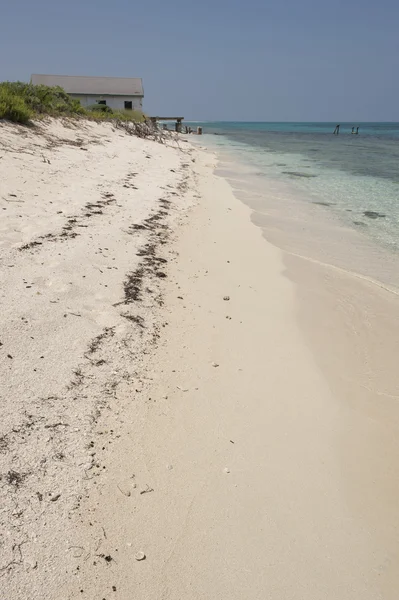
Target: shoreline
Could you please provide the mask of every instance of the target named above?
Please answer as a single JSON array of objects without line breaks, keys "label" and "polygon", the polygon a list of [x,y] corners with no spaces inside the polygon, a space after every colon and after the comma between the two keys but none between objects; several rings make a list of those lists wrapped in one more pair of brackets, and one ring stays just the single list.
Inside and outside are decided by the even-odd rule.
[{"label": "shoreline", "polygon": [[[112,320],[101,314],[101,328],[94,337],[79,329],[83,349],[94,348],[69,397],[74,402],[60,418],[70,427],[78,402],[97,400],[96,410],[82,418],[80,428],[62,449],[66,456],[49,475],[66,474],[71,496],[76,485],[77,441],[84,436],[80,470],[87,474],[81,497],[63,505],[64,498],[35,500],[31,476],[25,477],[18,491],[36,515],[31,525],[9,511],[13,529],[33,532],[40,505],[40,539],[17,539],[13,563],[2,580],[8,598],[105,598],[158,600],[162,598],[207,599],[211,596],[229,599],[274,597],[312,600],[316,597],[374,600],[396,598],[397,580],[394,558],[399,550],[395,535],[398,520],[396,508],[395,457],[398,451],[395,365],[397,330],[392,319],[398,308],[367,283],[290,255],[269,241],[268,225],[254,223],[253,209],[245,204],[225,177],[218,176],[218,158],[211,152],[186,145],[183,152],[124,137],[130,151],[126,172],[140,154],[141,175],[135,175],[133,186],[144,189],[139,204],[129,205],[137,190],[120,181],[117,195],[127,193],[119,221],[107,219],[106,230],[93,231],[93,250],[109,228],[116,233],[116,248],[124,239],[129,255],[115,254],[117,266],[128,265],[133,301],[124,306],[132,319],[120,315],[125,276],[110,281],[112,292],[100,301],[111,307]],[[131,258],[145,249],[149,278],[136,290],[140,258]],[[26,437],[43,435],[45,423],[34,421],[22,432]],[[126,237],[127,215],[139,226],[134,237]],[[372,373],[375,379],[364,398],[365,383]],[[37,250],[28,249],[36,268]],[[50,441],[58,452],[61,436]],[[58,407],[46,424],[54,425]],[[159,207],[159,197],[173,204]],[[9,486],[8,495],[15,498],[17,490]],[[145,156],[157,156],[155,166]],[[119,161],[128,148],[120,147]],[[43,417],[43,404],[35,412]],[[156,277],[161,268],[167,277]],[[168,206],[169,215],[158,214]]]},{"label": "shoreline", "polygon": [[[106,548],[118,548],[117,563],[112,571],[122,598],[208,598],[211,593],[222,598],[241,598],[243,588],[247,596],[257,598],[266,594],[312,600],[316,596],[334,599],[339,595],[355,599],[395,598],[397,586],[392,560],[398,544],[390,528],[396,521],[392,501],[397,494],[386,488],[394,472],[386,469],[378,483],[385,484],[385,495],[372,480],[386,455],[374,445],[377,461],[373,463],[361,455],[373,433],[363,429],[368,417],[358,416],[333,387],[317,359],[315,347],[298,315],[298,283],[287,277],[284,253],[264,240],[259,229],[250,222],[251,211],[235,197],[227,181],[213,174],[209,154],[203,153],[197,178],[201,200],[193,209],[178,235],[175,248],[179,255],[166,284],[167,333],[150,359],[144,391],[147,406],[128,415],[130,435],[122,436],[108,470],[123,476],[126,465],[131,480],[134,515],[126,514],[132,498],[122,498],[124,517],[110,516],[107,507],[116,502],[115,478],[109,481],[92,507],[107,532]],[[101,571],[92,592],[104,594],[109,576]],[[145,552],[146,561],[137,565],[133,559],[136,551]],[[352,448],[349,444],[351,430],[356,433]],[[89,580],[90,566],[81,581]]]}]

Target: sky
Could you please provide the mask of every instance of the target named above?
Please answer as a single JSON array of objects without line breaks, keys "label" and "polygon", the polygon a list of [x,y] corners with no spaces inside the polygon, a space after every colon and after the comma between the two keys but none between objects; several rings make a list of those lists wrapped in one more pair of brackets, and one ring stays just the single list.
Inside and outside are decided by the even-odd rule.
[{"label": "sky", "polygon": [[0,80],[29,80],[32,73],[142,77],[145,91],[144,110],[148,115],[181,116],[197,120],[294,121],[399,121],[399,2],[395,0],[247,0],[143,0],[139,2],[124,0],[20,0],[16,2],[4,2],[0,27]]}]

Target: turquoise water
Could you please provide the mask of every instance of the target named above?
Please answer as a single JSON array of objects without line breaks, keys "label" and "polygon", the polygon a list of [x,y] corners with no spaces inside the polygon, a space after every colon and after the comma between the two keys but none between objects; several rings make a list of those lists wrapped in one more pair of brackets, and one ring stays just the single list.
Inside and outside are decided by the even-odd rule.
[{"label": "turquoise water", "polygon": [[[333,135],[336,123],[252,123],[234,122],[228,123],[199,123],[204,129],[204,140],[222,151],[234,153],[239,160],[251,166],[258,177],[264,177],[266,190],[268,178],[289,183],[293,192],[297,191],[301,198],[320,205],[326,210],[333,212],[344,223],[370,236],[379,243],[395,252],[399,250],[399,123],[340,123],[340,135]],[[359,135],[351,135],[352,126],[359,127]]]}]

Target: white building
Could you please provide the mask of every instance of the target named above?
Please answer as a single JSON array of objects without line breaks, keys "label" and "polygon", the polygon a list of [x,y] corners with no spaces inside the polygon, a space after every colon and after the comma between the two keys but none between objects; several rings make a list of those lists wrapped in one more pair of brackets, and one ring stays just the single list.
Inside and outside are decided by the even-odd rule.
[{"label": "white building", "polygon": [[80,100],[82,106],[88,106],[96,103],[105,104],[112,109],[121,110],[142,110],[142,106],[144,94],[142,82],[142,78],[127,78],[105,77],[51,75],[35,74],[31,76],[31,83],[35,85],[60,86],[72,97]]}]

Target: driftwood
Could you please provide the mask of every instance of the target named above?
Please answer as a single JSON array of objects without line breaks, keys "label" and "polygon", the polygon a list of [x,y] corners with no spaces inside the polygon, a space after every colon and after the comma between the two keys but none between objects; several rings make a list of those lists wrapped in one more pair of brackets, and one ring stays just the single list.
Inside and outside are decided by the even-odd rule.
[{"label": "driftwood", "polygon": [[133,135],[140,138],[147,139],[163,144],[170,142],[175,142],[178,146],[178,135],[174,132],[160,129],[158,125],[151,121],[139,122],[121,121],[117,120],[115,124],[119,128],[123,130],[130,135]]}]

